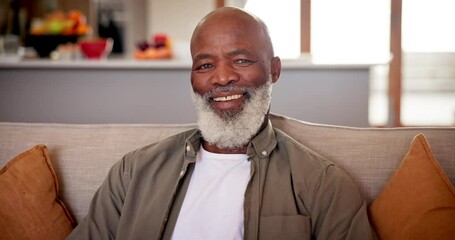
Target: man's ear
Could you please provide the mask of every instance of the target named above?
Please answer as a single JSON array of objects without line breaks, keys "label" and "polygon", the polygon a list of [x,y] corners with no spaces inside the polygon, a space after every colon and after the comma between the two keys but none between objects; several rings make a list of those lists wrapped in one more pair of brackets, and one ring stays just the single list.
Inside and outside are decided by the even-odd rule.
[{"label": "man's ear", "polygon": [[281,61],[279,57],[273,57],[271,61],[271,71],[272,81],[273,83],[277,82],[280,76],[281,72]]}]

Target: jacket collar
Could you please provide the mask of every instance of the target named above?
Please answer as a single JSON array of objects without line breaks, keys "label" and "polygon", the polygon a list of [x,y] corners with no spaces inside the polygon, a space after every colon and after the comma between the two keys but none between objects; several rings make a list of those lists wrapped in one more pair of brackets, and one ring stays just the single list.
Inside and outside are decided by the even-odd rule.
[{"label": "jacket collar", "polygon": [[189,162],[194,162],[196,158],[196,154],[200,147],[202,142],[202,135],[200,131],[199,130],[195,130],[186,141],[185,148],[185,159],[189,159],[191,161]]},{"label": "jacket collar", "polygon": [[268,158],[271,153],[276,146],[277,144],[275,133],[273,129],[272,124],[270,120],[268,120],[267,126],[257,135],[250,141],[247,151],[247,154],[250,160],[253,156],[257,156],[261,159],[262,158]]},{"label": "jacket collar", "polygon": [[[257,135],[251,140],[248,146],[247,153],[249,159],[252,159],[252,157],[257,156],[260,158],[268,158],[270,154],[276,146],[277,144],[275,133],[273,129],[272,124],[269,119],[266,127]],[[196,129],[190,136],[187,140],[185,146],[185,156],[190,162],[194,162],[196,158],[196,154],[200,147],[202,142],[202,136],[200,131]]]}]

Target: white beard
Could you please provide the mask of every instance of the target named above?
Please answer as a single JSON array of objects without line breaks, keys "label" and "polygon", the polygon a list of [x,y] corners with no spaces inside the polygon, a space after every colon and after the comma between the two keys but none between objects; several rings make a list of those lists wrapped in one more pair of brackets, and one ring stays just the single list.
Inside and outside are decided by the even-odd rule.
[{"label": "white beard", "polygon": [[[272,83],[271,79],[265,84],[257,88],[240,88],[247,91],[250,98],[246,100],[242,110],[238,113],[233,111],[218,114],[208,101],[213,92],[205,94],[202,96],[192,91],[192,97],[198,116],[198,126],[205,141],[222,149],[234,149],[243,147],[257,134],[269,109],[271,103]],[[232,88],[236,89],[236,87],[228,87],[230,86],[215,90],[215,92]]]}]

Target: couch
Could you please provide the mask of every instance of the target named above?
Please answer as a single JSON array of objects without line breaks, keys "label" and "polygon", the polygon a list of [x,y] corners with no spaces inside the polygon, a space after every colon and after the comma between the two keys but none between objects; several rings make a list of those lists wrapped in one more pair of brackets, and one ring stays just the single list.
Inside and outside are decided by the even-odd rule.
[{"label": "couch", "polygon": [[[92,196],[102,182],[111,166],[126,153],[144,145],[163,139],[172,134],[194,127],[194,124],[60,124],[34,123],[12,123],[2,122],[0,126],[0,166],[4,165],[18,154],[38,144],[44,144],[48,147],[50,159],[57,175],[59,187],[59,195],[77,222],[86,215]],[[272,115],[271,120],[275,126],[334,162],[347,172],[368,204],[372,203],[378,196],[401,162],[408,150],[412,140],[418,133],[423,133],[430,144],[432,152],[453,185],[455,181],[455,127],[418,127],[396,128],[358,128],[317,124],[310,123],[278,115]]]}]

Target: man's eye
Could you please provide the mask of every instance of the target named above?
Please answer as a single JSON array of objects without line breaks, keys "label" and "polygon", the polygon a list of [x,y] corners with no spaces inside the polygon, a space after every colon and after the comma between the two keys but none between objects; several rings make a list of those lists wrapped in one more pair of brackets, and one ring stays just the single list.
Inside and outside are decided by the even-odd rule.
[{"label": "man's eye", "polygon": [[253,63],[253,61],[246,59],[237,59],[239,60],[235,60],[236,65],[237,64],[244,65],[249,65]]},{"label": "man's eye", "polygon": [[214,66],[211,64],[201,64],[203,65],[199,65],[196,69],[197,70],[206,70],[211,68]]}]

